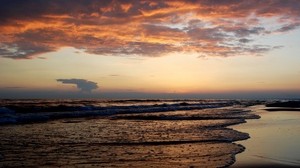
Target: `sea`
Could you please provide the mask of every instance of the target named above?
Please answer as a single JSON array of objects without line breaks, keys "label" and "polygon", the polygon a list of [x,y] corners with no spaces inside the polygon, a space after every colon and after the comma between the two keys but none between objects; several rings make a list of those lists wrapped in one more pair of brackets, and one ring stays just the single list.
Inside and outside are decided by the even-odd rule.
[{"label": "sea", "polygon": [[260,117],[246,107],[264,103],[263,101],[251,100],[201,99],[130,99],[122,100],[82,99],[1,99],[0,104],[0,167],[140,167],[215,167],[227,167],[235,163],[235,155],[244,151],[245,147],[235,142],[249,138],[249,134],[232,129],[227,126],[244,123],[248,119],[256,119]]}]

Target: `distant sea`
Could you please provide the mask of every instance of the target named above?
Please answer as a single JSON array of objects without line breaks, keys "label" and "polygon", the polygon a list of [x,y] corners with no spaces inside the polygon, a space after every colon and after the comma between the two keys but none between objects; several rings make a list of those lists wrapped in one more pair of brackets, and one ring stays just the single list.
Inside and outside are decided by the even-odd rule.
[{"label": "distant sea", "polygon": [[206,100],[186,99],[182,100],[170,99],[160,99],[108,100],[88,99],[84,100],[64,99],[24,99],[20,100],[2,99],[0,103],[0,167],[78,167],[225,167],[234,163],[236,154],[243,151],[244,147],[233,142],[249,138],[249,134],[236,131],[226,126],[243,123],[247,119],[255,119],[260,118],[247,109],[248,106],[264,103],[259,101],[241,100],[222,100],[210,99]]}]

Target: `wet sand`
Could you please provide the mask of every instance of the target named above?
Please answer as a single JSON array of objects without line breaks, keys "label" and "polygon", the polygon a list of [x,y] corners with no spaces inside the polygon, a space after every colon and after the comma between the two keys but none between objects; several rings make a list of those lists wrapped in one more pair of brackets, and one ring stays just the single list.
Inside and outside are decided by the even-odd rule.
[{"label": "wet sand", "polygon": [[249,167],[282,167],[286,168],[291,167],[300,167],[300,133],[300,111],[286,111],[282,110],[270,111],[266,111],[264,106],[257,106],[251,108],[257,114],[261,116],[261,119],[255,120],[247,120],[247,123],[233,126],[230,127],[241,132],[248,132],[251,138],[246,140],[235,142],[242,145],[247,149],[242,153],[236,155],[236,161],[231,167],[235,168],[242,167],[246,168]]},{"label": "wet sand", "polygon": [[225,108],[181,111],[176,111],[159,113],[128,114],[114,116],[95,118],[69,118],[41,123],[10,125],[2,126],[0,130],[0,167],[139,167],[164,167],[169,168],[180,167],[184,168],[189,167],[226,167],[230,165],[234,162],[234,156],[238,153],[244,151],[244,147],[234,142],[240,140],[248,138],[248,134],[239,132],[225,127],[235,124],[243,123],[246,118],[255,118],[256,116],[246,110],[230,107]]}]

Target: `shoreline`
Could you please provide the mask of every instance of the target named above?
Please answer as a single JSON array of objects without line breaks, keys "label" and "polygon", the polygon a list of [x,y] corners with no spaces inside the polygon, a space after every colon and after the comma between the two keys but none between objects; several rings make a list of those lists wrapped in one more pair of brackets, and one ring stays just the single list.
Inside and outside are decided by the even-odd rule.
[{"label": "shoreline", "polygon": [[300,129],[300,109],[298,114],[295,110],[288,110],[277,108],[276,112],[271,112],[267,110],[265,106],[259,105],[261,106],[254,106],[249,108],[255,112],[253,113],[262,117],[257,120],[247,120],[247,123],[232,126],[228,127],[241,132],[246,132],[250,134],[250,138],[246,140],[238,141],[236,143],[240,144],[246,148],[244,152],[236,155],[236,162],[229,167],[234,168],[267,167],[272,167],[279,168],[283,167],[287,168],[292,167],[300,167],[300,147],[297,142],[300,142],[300,136],[298,136]]},{"label": "shoreline", "polygon": [[[115,109],[115,104],[106,104],[107,116],[88,116],[84,114],[92,114],[99,109],[102,102],[93,102],[83,105],[84,109],[80,111],[67,111],[71,116],[59,111],[71,103],[70,109],[77,109],[81,103],[73,102],[60,104],[58,100],[51,103],[36,101],[34,106],[28,108],[33,112],[41,107],[45,111],[54,111],[41,113],[56,117],[44,122],[35,122],[26,124],[4,125],[0,132],[0,149],[1,153],[0,160],[0,167],[41,167],[45,166],[62,167],[75,167],[79,166],[92,167],[194,167],[227,167],[234,163],[234,156],[246,148],[233,142],[249,138],[248,134],[227,128],[230,125],[244,122],[246,118],[250,119],[259,117],[244,109],[243,105],[254,104],[251,102],[215,100],[213,101],[203,100],[188,103],[180,102],[169,104],[153,102],[149,104],[139,103],[120,103]],[[27,111],[20,110],[16,112],[3,108],[3,113],[9,117],[13,114],[27,116]],[[25,109],[20,102],[16,106]],[[166,108],[170,111],[156,111]],[[223,108],[224,102],[229,106]],[[121,106],[123,111],[119,111]]]}]

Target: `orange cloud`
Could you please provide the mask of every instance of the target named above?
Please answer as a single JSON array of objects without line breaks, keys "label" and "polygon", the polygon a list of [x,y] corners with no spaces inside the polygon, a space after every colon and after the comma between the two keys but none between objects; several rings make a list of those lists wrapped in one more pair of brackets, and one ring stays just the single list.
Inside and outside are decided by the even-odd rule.
[{"label": "orange cloud", "polygon": [[[279,46],[259,45],[255,44],[255,37],[269,35],[273,33],[282,33],[296,29],[300,26],[300,0],[267,0],[263,1],[255,0],[251,1],[243,0],[224,0],[220,1],[210,0],[165,0],[151,1],[147,0],[139,1],[128,0],[124,1],[118,0],[112,0],[94,1],[90,0],[82,1],[69,1],[65,0],[55,1],[39,1],[5,0],[0,2],[0,56],[17,59],[27,59],[46,52],[55,51],[62,47],[69,46],[82,49],[86,52],[101,55],[125,55],[160,56],[172,52],[195,52],[207,56],[230,56],[248,54],[257,55],[269,51]],[[272,29],[263,24],[265,19],[273,19],[274,25]]]}]

